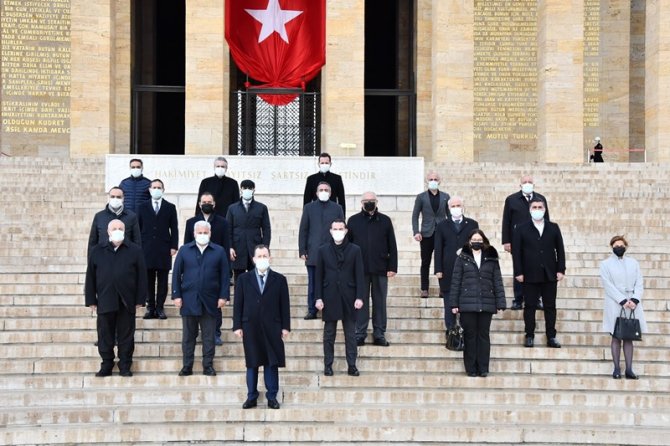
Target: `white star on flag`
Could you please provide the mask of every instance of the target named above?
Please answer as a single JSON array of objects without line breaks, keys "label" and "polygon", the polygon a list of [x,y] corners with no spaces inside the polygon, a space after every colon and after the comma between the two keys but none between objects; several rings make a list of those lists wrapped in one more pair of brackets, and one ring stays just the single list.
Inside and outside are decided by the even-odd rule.
[{"label": "white star on flag", "polygon": [[303,13],[305,11],[291,10],[282,10],[279,4],[279,0],[269,0],[266,10],[244,9],[249,14],[262,25],[258,40],[259,44],[269,37],[273,32],[277,32],[288,45],[289,41],[286,31],[285,24]]}]

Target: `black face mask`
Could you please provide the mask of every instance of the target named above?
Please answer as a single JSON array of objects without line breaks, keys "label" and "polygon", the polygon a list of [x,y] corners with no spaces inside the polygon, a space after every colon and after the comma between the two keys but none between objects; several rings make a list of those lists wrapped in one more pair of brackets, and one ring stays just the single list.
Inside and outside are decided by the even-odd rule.
[{"label": "black face mask", "polygon": [[618,247],[613,247],[613,249],[612,250],[615,255],[622,258],[626,250],[626,247],[622,246],[616,246]]},{"label": "black face mask", "polygon": [[214,209],[214,206],[215,205],[207,203],[209,204],[205,204],[201,205],[201,209],[203,213],[207,214],[211,214],[212,213]]},{"label": "black face mask", "polygon": [[376,208],[376,203],[374,202],[369,202],[369,201],[363,203],[363,207],[364,211],[369,212],[373,212]]},{"label": "black face mask", "polygon": [[473,250],[481,250],[483,247],[483,242],[471,242],[470,245]]}]

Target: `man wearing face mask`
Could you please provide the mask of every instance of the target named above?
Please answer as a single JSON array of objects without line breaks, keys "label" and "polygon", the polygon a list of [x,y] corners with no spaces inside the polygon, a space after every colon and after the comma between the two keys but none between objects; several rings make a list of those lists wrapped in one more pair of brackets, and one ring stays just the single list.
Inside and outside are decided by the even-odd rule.
[{"label": "man wearing face mask", "polygon": [[208,222],[200,221],[194,224],[194,241],[182,246],[177,255],[174,266],[172,282],[172,298],[182,317],[183,332],[182,337],[183,366],[178,376],[192,376],[196,338],[200,329],[202,339],[202,358],[203,374],[207,376],[215,376],[216,372],[213,366],[213,360],[215,352],[215,336],[217,309],[223,308],[230,300],[229,290],[230,270],[226,253],[223,247],[210,242],[211,226]]},{"label": "man wearing face mask", "polygon": [[234,273],[235,281],[242,273],[254,269],[253,259],[255,246],[262,244],[269,247],[271,239],[271,225],[267,206],[254,200],[255,185],[253,181],[247,179],[242,181],[241,186],[242,193],[239,201],[229,207],[226,217],[229,224],[230,240],[232,240],[232,246],[228,252]]},{"label": "man wearing face mask", "polygon": [[263,366],[268,408],[279,409],[280,405],[277,399],[279,384],[279,367],[285,367],[284,340],[290,332],[290,303],[289,292],[286,277],[270,269],[270,249],[265,245],[255,246],[253,259],[255,268],[239,276],[235,289],[233,320],[233,331],[243,342],[246,366],[247,398],[243,405],[244,410],[256,407],[259,394],[257,388],[259,367]]},{"label": "man wearing face mask", "polygon": [[108,240],[108,226],[111,221],[117,219],[123,222],[125,227],[125,239],[141,246],[141,236],[137,216],[134,212],[126,209],[123,203],[124,198],[124,194],[122,189],[118,187],[112,187],[108,194],[108,204],[103,210],[95,214],[91,227],[88,243],[88,251],[87,256],[90,256],[92,249],[97,245],[105,245]]},{"label": "man wearing face mask", "polygon": [[315,306],[314,291],[314,277],[318,251],[319,247],[330,240],[330,223],[336,219],[343,219],[344,215],[341,206],[330,200],[331,190],[329,183],[322,182],[317,185],[316,192],[319,201],[310,202],[304,206],[299,228],[299,256],[305,262],[308,276],[307,313],[304,319],[309,320],[316,319],[317,310]]},{"label": "man wearing face mask", "polygon": [[130,162],[130,176],[121,181],[119,187],[124,191],[124,207],[128,210],[137,213],[141,204],[149,202],[151,198],[149,190],[151,181],[147,178],[143,176],[143,162],[139,159],[132,159]]},{"label": "man wearing face mask", "polygon": [[[513,247],[512,243],[514,230],[518,226],[531,220],[528,210],[530,200],[534,198],[540,198],[545,204],[545,219],[550,220],[546,197],[534,191],[534,182],[532,176],[525,174],[520,178],[520,191],[510,195],[505,199],[502,221],[502,234],[501,236],[504,250],[513,254]],[[522,309],[524,300],[523,287],[518,281],[514,280],[514,299],[511,309],[516,310]],[[543,309],[542,300],[538,304],[538,309]]]},{"label": "man wearing face mask", "polygon": [[99,377],[111,376],[114,365],[114,351],[115,339],[118,346],[119,368],[121,376],[128,377],[132,376],[131,368],[134,349],[135,317],[136,309],[144,305],[147,291],[147,277],[144,256],[140,247],[125,238],[125,225],[121,220],[113,219],[107,224],[107,240],[102,244],[93,247],[89,256],[85,282],[85,305],[97,314],[97,347],[102,360],[100,369],[95,375]]},{"label": "man wearing face mask", "polygon": [[437,225],[435,232],[435,256],[434,271],[440,285],[440,293],[443,299],[445,311],[444,316],[446,330],[450,329],[455,323],[455,316],[448,304],[453,270],[457,257],[457,253],[467,242],[472,231],[479,228],[477,221],[463,216],[463,199],[457,195],[448,199],[448,204],[450,217]]},{"label": "man wearing face mask", "polygon": [[[448,215],[448,208],[447,204],[450,197],[447,193],[439,190],[440,177],[438,173],[434,171],[429,171],[426,177],[426,181],[428,186],[427,191],[418,194],[416,198],[412,214],[412,224],[414,239],[420,243],[421,255],[421,267],[420,271],[421,279],[421,297],[426,299],[429,295],[429,271],[434,249],[434,232],[438,224],[446,219]],[[421,225],[419,228],[419,216],[421,215]]]},{"label": "man wearing face mask", "polygon": [[388,278],[396,275],[398,267],[398,259],[397,246],[392,222],[389,217],[379,212],[377,207],[378,201],[375,192],[365,192],[361,199],[362,211],[348,219],[348,240],[360,247],[362,253],[365,277],[366,296],[363,300],[364,304],[361,310],[357,312],[356,331],[356,337],[357,345],[361,346],[365,344],[370,317],[369,302],[372,298],[372,306],[373,344],[379,346],[390,346],[385,336],[387,325],[387,316],[386,312],[387,304]]},{"label": "man wearing face mask", "polygon": [[172,258],[177,252],[179,240],[177,211],[175,205],[163,198],[164,184],[160,179],[154,179],[150,186],[151,202],[140,205],[138,212],[138,219],[142,240],[142,248],[144,252],[147,269],[148,288],[147,301],[147,308],[143,319],[167,319],[164,309],[164,305],[168,290],[168,277],[172,264]]},{"label": "man wearing face mask", "polygon": [[546,207],[544,201],[538,197],[534,197],[529,204],[531,220],[518,226],[514,232],[514,238],[512,242],[512,250],[515,279],[523,285],[523,294],[525,301],[524,314],[525,332],[526,336],[525,347],[534,347],[535,315],[538,301],[541,297],[544,301],[545,323],[547,342],[547,346],[553,348],[560,348],[561,344],[556,340],[556,306],[557,284],[564,276],[566,267],[564,245],[560,229],[558,225],[546,219]]},{"label": "man wearing face mask", "polygon": [[324,322],[323,340],[324,354],[324,376],[333,376],[334,346],[336,336],[337,320],[342,321],[342,326],[345,338],[345,350],[349,376],[359,376],[359,372],[356,366],[357,350],[355,333],[356,327],[357,313],[363,306],[363,301],[367,294],[365,288],[363,260],[360,248],[346,239],[347,229],[345,221],[341,219],[335,219],[330,226],[331,241],[321,246],[318,252],[315,276],[315,284],[316,308],[322,311],[322,318]]},{"label": "man wearing face mask", "polygon": [[[205,192],[211,193],[214,198],[216,205],[214,210],[216,214],[225,217],[229,206],[234,203],[239,199],[240,193],[238,184],[236,180],[227,176],[228,167],[228,163],[225,157],[219,155],[214,162],[214,176],[203,179],[199,187],[198,194],[199,198]],[[201,211],[197,203],[194,215],[198,215]]]},{"label": "man wearing face mask", "polygon": [[335,202],[342,207],[343,214],[346,214],[345,192],[341,176],[330,171],[332,165],[331,156],[324,152],[318,157],[319,167],[319,172],[309,176],[306,181],[304,195],[303,206],[319,198],[314,193],[320,183],[325,182],[329,184],[331,188],[330,200]]},{"label": "man wearing face mask", "polygon": [[[211,193],[205,191],[200,197],[199,202],[200,212],[193,217],[187,220],[184,238],[184,245],[195,241],[194,232],[195,224],[200,221],[204,221],[209,223],[211,228],[210,239],[211,242],[223,247],[226,253],[230,252],[231,247],[229,231],[229,224],[225,218],[219,215],[214,212],[215,202]],[[222,315],[221,309],[217,309],[216,314],[215,345],[223,345],[221,337]]]}]

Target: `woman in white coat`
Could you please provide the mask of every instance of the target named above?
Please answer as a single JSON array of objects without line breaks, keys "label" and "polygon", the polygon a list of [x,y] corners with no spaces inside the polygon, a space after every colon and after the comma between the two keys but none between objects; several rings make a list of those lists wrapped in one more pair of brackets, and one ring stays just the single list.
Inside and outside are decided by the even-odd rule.
[{"label": "woman in white coat", "polygon": [[[623,236],[615,236],[609,241],[613,254],[600,263],[600,278],[605,291],[605,296],[603,318],[603,330],[613,335],[616,321],[623,309],[627,317],[634,309],[635,317],[639,320],[642,333],[648,332],[642,306],[643,280],[638,262],[633,258],[624,256],[628,243]],[[633,355],[633,340],[622,341],[612,336],[611,343],[612,358],[614,364],[613,379],[621,379],[620,362],[620,355],[622,343],[625,357],[625,379],[639,379],[632,369]]]}]

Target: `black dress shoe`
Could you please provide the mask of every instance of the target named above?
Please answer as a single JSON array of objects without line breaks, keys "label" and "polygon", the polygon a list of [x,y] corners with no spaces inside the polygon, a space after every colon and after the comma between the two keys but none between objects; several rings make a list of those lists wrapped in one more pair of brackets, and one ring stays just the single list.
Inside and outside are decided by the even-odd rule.
[{"label": "black dress shoe", "polygon": [[163,309],[157,309],[155,312],[156,317],[162,320],[168,319]]},{"label": "black dress shoe", "polygon": [[622,378],[620,371],[614,371],[612,375],[613,379],[615,379],[617,380]]},{"label": "black dress shoe", "polygon": [[333,372],[332,366],[328,365],[327,364],[324,368],[324,375],[327,376],[333,376],[334,373]]},{"label": "black dress shoe", "polygon": [[365,340],[364,338],[362,339],[357,339],[356,344],[357,342],[357,346],[364,346],[365,344]]},{"label": "black dress shoe", "polygon": [[275,399],[272,399],[268,400],[268,407],[271,409],[279,409],[280,407],[280,403]]},{"label": "black dress shoe", "polygon": [[625,378],[627,379],[634,380],[638,380],[639,378],[636,374],[631,371],[631,372],[626,371],[625,374]]},{"label": "black dress shoe", "polygon": [[385,347],[390,346],[390,343],[384,338],[379,338],[374,340],[373,344],[377,346],[381,346]]},{"label": "black dress shoe", "polygon": [[480,372],[479,375],[479,377],[486,378],[488,376],[488,372]]},{"label": "black dress shoe", "polygon": [[356,366],[351,366],[348,368],[348,372],[347,372],[349,376],[359,376],[360,374]]},{"label": "black dress shoe", "polygon": [[534,338],[530,337],[526,337],[526,339],[524,345],[525,347],[530,348],[534,347]]},{"label": "black dress shoe", "polygon": [[155,311],[152,309],[147,309],[143,317],[143,319],[154,319],[157,317]]},{"label": "black dress shoe", "polygon": [[102,368],[94,375],[97,377],[104,377],[111,376],[112,374],[112,370],[110,369],[102,369]]},{"label": "black dress shoe", "polygon": [[211,366],[207,366],[209,367],[205,367],[203,371],[203,375],[208,376],[216,376],[216,372],[214,368]]},{"label": "black dress shoe", "polygon": [[551,348],[561,348],[561,344],[554,338],[550,338],[547,342],[547,346]]},{"label": "black dress shoe", "polygon": [[257,406],[257,399],[247,399],[243,404],[243,409],[248,409],[253,408]]},{"label": "black dress shoe", "polygon": [[316,313],[311,313],[309,312],[305,315],[304,320],[312,320],[317,319],[317,317]]},{"label": "black dress shoe", "polygon": [[132,377],[133,375],[133,373],[129,370],[124,370],[120,372],[120,376],[125,377]]},{"label": "black dress shoe", "polygon": [[467,376],[470,377],[477,377],[478,375],[477,373],[473,372],[467,372]]},{"label": "black dress shoe", "polygon": [[522,303],[518,302],[513,302],[512,307],[511,305],[511,310],[521,310],[523,307]]},{"label": "black dress shoe", "polygon": [[178,374],[180,376],[189,376],[193,374],[192,368],[184,366],[180,371]]}]

